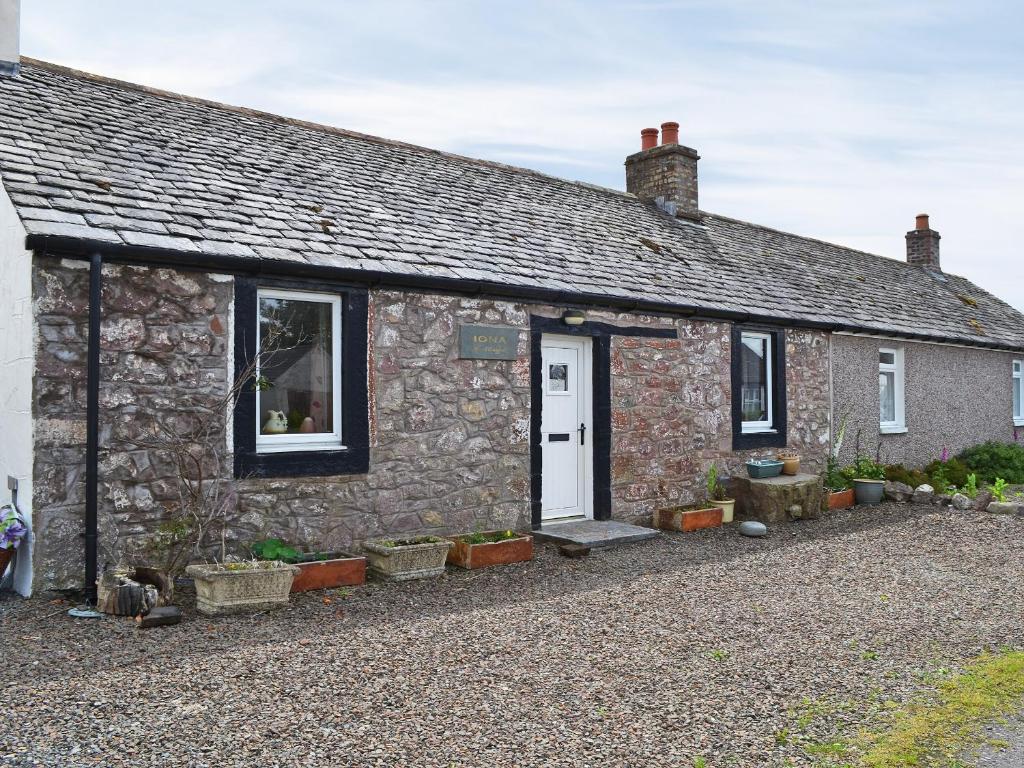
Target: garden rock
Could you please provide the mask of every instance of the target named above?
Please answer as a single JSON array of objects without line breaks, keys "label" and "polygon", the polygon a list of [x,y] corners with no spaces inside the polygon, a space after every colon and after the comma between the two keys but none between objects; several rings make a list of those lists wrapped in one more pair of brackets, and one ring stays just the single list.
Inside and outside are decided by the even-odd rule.
[{"label": "garden rock", "polygon": [[762,523],[758,521],[745,521],[739,525],[739,532],[745,536],[757,538],[763,537],[767,535],[767,527]]},{"label": "garden rock", "polygon": [[912,501],[918,504],[931,504],[934,498],[934,488],[927,484],[922,484],[916,488],[913,494]]},{"label": "garden rock", "polygon": [[973,505],[972,499],[963,493],[956,493],[951,498],[951,506],[955,509],[962,511],[966,511],[972,509]]},{"label": "garden rock", "polygon": [[1024,504],[1013,502],[1004,502],[992,501],[987,508],[987,512],[995,514],[1024,514]]},{"label": "garden rock", "polygon": [[993,495],[988,491],[983,491],[978,494],[974,500],[974,509],[978,511],[985,511],[994,499]]},{"label": "garden rock", "polygon": [[914,489],[905,483],[899,482],[887,481],[884,487],[884,494],[886,499],[898,502],[907,502],[914,496]]}]

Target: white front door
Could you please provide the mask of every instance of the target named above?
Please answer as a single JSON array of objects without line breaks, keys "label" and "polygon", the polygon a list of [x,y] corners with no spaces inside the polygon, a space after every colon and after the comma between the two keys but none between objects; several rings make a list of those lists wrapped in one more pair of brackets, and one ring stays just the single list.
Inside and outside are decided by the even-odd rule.
[{"label": "white front door", "polygon": [[592,518],[592,418],[591,340],[544,335],[542,339],[542,417],[541,421],[542,463],[542,520],[576,517]]}]

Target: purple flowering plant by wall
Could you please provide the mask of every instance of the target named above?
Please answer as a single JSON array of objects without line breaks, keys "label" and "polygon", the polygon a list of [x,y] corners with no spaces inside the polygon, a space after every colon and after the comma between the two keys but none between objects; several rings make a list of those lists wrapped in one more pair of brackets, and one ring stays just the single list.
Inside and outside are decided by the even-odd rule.
[{"label": "purple flowering plant by wall", "polygon": [[27,533],[27,528],[19,513],[11,506],[0,508],[0,549],[16,549]]}]

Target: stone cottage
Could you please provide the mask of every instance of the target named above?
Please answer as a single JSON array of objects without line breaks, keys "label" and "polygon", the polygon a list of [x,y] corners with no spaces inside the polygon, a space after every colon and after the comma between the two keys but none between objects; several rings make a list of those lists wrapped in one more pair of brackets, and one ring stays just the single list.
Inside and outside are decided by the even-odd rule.
[{"label": "stone cottage", "polygon": [[19,590],[77,587],[162,521],[177,502],[177,480],[161,453],[125,439],[196,398],[221,398],[273,338],[281,347],[249,377],[221,438],[225,470],[235,479],[229,539],[238,545],[271,534],[308,546],[336,548],[383,535],[533,526],[574,518],[644,520],[660,505],[697,500],[711,463],[735,474],[747,458],[789,447],[813,470],[822,468],[839,418],[869,451],[913,463],[985,439],[1012,440],[1020,425],[1024,316],[966,280],[941,271],[938,235],[923,216],[909,234],[907,264],[708,213],[698,207],[697,152],[679,143],[677,124],[642,131],[642,150],[626,157],[626,193],[365,135],[159,91],[16,57],[0,80],[0,368],[4,438],[0,447],[0,475],[12,477],[34,536],[17,560]]}]

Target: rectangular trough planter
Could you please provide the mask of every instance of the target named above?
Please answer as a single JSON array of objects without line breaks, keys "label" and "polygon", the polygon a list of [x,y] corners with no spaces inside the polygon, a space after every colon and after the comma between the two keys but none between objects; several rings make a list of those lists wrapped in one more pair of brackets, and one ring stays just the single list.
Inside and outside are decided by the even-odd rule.
[{"label": "rectangular trough planter", "polygon": [[365,583],[367,563],[366,557],[350,555],[343,552],[332,552],[327,554],[329,559],[317,559],[317,554],[306,555],[302,560],[296,563],[299,570],[290,588],[293,593],[344,586],[359,586]]},{"label": "rectangular trough planter", "polygon": [[723,510],[718,507],[691,509],[683,507],[671,507],[657,510],[653,517],[654,526],[659,529],[689,532],[706,528],[721,527],[723,518]]},{"label": "rectangular trough planter", "polygon": [[520,535],[515,538],[495,542],[469,543],[465,539],[457,537],[452,539],[453,545],[447,556],[447,563],[466,569],[474,569],[530,561],[533,557],[533,538],[528,535]]},{"label": "rectangular trough planter", "polygon": [[834,491],[829,494],[828,499],[828,508],[831,510],[838,510],[847,509],[853,507],[855,503],[854,492],[852,488],[841,491]]},{"label": "rectangular trough planter", "polygon": [[300,569],[296,566],[274,561],[261,563],[261,567],[241,570],[229,570],[217,565],[189,565],[185,572],[194,580],[197,598],[197,610],[207,615],[222,615],[261,611],[287,604],[293,579]]},{"label": "rectangular trough planter", "polygon": [[435,541],[426,541],[412,540],[416,543],[382,541],[364,543],[363,548],[366,553],[370,570],[379,577],[390,580],[399,581],[435,577],[444,573],[447,555],[454,542],[447,539],[439,539]]}]

